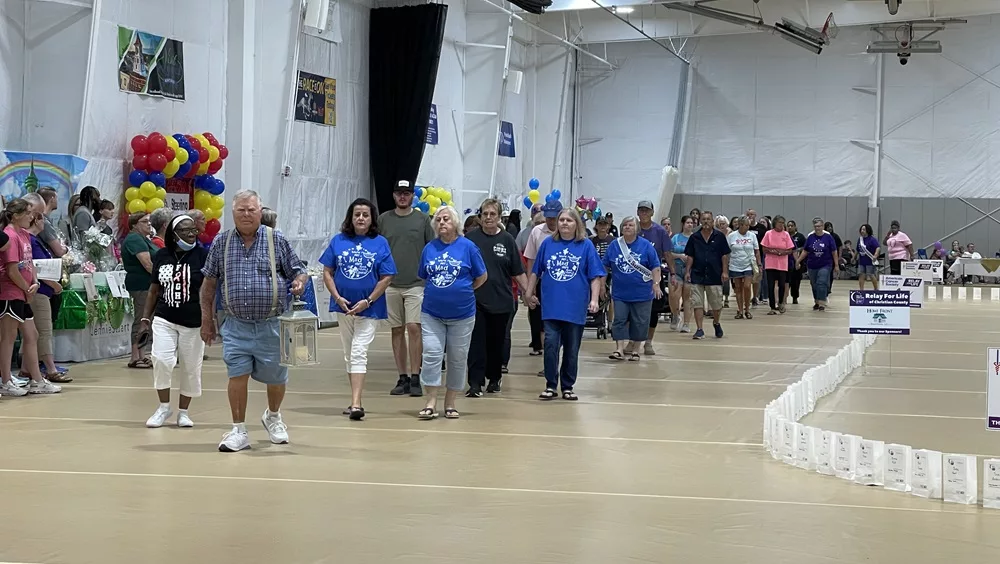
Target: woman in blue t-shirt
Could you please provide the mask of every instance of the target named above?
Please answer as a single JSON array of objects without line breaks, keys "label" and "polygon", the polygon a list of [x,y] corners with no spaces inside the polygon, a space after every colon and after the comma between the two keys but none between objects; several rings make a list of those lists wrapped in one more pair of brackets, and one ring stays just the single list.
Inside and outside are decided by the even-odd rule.
[{"label": "woman in blue t-shirt", "polygon": [[487,278],[486,266],[478,246],[461,235],[461,221],[457,211],[452,206],[441,206],[434,215],[433,225],[438,238],[427,243],[422,252],[417,275],[426,281],[421,312],[421,324],[423,351],[420,378],[427,400],[426,407],[417,413],[420,419],[433,419],[439,416],[436,407],[439,389],[442,384],[442,363],[447,350],[447,377],[444,404],[446,418],[453,419],[461,416],[455,406],[456,397],[466,384],[467,360],[476,314],[475,290],[485,283]]},{"label": "woman in blue t-shirt", "polygon": [[[670,281],[670,288],[669,297],[671,304],[671,330],[679,330],[683,333],[690,332],[689,326],[693,312],[690,299],[691,290],[690,285],[685,283],[685,248],[695,226],[696,220],[690,216],[683,216],[681,219],[682,231],[673,235],[671,240],[672,244],[671,255],[674,261],[674,271]],[[683,324],[681,324],[681,306],[683,302]]]},{"label": "woman in blue t-shirt", "polygon": [[868,224],[863,224],[859,230],[859,239],[857,245],[859,272],[858,278],[859,284],[859,289],[864,290],[865,280],[870,279],[874,290],[878,290],[878,280],[877,269],[879,249],[880,247],[878,239],[873,236],[873,228]]},{"label": "woman in blue t-shirt", "polygon": [[824,220],[818,217],[813,220],[814,232],[807,237],[805,247],[799,251],[796,264],[796,268],[805,260],[812,289],[814,300],[813,310],[825,311],[831,278],[831,269],[834,274],[839,271],[838,262],[838,251],[836,243],[830,233],[826,232]]},{"label": "woman in blue t-shirt", "polygon": [[374,339],[379,321],[387,318],[387,308],[384,293],[397,271],[387,240],[379,234],[374,205],[368,199],[358,198],[349,207],[340,231],[332,240],[319,260],[324,267],[324,282],[331,295],[329,311],[337,313],[349,378],[352,390],[352,401],[345,413],[353,420],[361,420],[366,416],[362,404],[362,392],[367,366],[368,349]]},{"label": "woman in blue t-shirt", "polygon": [[[542,313],[545,331],[544,348],[544,375],[546,379],[546,389],[539,397],[545,401],[558,397],[556,390],[561,385],[563,400],[578,400],[573,390],[577,376],[579,350],[587,312],[595,313],[598,309],[598,302],[606,274],[595,247],[586,237],[585,226],[576,210],[565,208],[557,216],[557,230],[540,244],[525,294],[530,307],[538,307],[539,301],[535,294],[536,283],[540,278],[545,301]],[[560,347],[563,351],[561,368],[559,362]]]},{"label": "woman in blue t-shirt", "polygon": [[661,265],[654,247],[647,239],[637,236],[638,220],[632,216],[624,218],[620,226],[621,236],[609,244],[603,259],[603,266],[612,281],[611,290],[614,307],[614,318],[612,326],[612,336],[616,343],[616,350],[608,357],[613,360],[624,360],[627,343],[630,361],[637,361],[641,358],[638,353],[647,337],[653,299],[662,299],[662,291],[660,287]]}]

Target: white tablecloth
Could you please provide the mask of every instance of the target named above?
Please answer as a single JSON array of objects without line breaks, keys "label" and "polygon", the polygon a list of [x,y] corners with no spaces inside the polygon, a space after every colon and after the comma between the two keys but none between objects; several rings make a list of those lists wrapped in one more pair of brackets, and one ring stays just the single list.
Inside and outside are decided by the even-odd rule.
[{"label": "white tablecloth", "polygon": [[964,276],[1000,277],[1000,269],[989,272],[982,264],[983,259],[963,258],[959,258],[948,268],[949,272],[954,274],[959,277]]},{"label": "white tablecloth", "polygon": [[79,330],[60,330],[54,331],[53,350],[56,362],[81,362],[105,359],[129,355],[131,350],[131,331],[133,320],[132,315],[126,314],[123,323],[119,328],[115,329],[108,323],[92,326]]}]

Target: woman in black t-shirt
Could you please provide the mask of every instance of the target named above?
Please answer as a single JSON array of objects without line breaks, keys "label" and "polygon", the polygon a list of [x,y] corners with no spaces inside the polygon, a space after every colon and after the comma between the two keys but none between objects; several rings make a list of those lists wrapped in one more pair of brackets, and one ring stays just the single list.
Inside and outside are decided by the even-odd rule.
[{"label": "woman in black t-shirt", "polygon": [[149,292],[140,325],[140,331],[152,330],[153,383],[159,397],[160,405],[146,423],[147,427],[154,428],[162,426],[172,413],[170,406],[171,375],[178,362],[181,367],[179,410],[176,422],[179,427],[192,427],[193,423],[187,412],[191,399],[201,395],[201,372],[205,345],[201,338],[201,310],[199,297],[203,276],[201,271],[206,262],[207,251],[197,243],[198,229],[190,216],[180,215],[171,220],[165,234],[165,247],[154,254]]}]

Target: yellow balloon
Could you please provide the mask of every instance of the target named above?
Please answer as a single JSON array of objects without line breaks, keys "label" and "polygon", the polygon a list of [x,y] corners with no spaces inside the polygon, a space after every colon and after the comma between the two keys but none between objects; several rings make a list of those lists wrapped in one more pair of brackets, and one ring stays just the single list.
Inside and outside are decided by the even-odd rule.
[{"label": "yellow balloon", "polygon": [[450,205],[452,202],[452,195],[449,191],[445,191],[444,195],[441,197],[442,201]]},{"label": "yellow balloon", "polygon": [[206,137],[202,134],[198,134],[194,136],[194,137],[199,140],[200,143],[202,148],[206,148],[211,146],[211,145]]},{"label": "yellow balloon", "polygon": [[225,201],[223,197],[219,195],[214,195],[216,196],[212,196],[210,207],[212,209],[219,210],[223,209],[224,205],[225,205]]},{"label": "yellow balloon", "polygon": [[209,162],[215,162],[219,157],[219,149],[213,146],[209,145],[207,150],[209,154]]},{"label": "yellow balloon", "polygon": [[171,136],[165,136],[166,141],[168,146],[176,151],[179,147],[179,145],[176,139]]},{"label": "yellow balloon", "polygon": [[203,163],[198,167],[197,175],[198,174],[202,175],[207,174],[209,166],[210,166],[210,162],[207,161]]},{"label": "yellow balloon", "polygon": [[128,201],[127,208],[130,213],[136,213],[146,211],[146,203],[142,198],[138,198]]},{"label": "yellow balloon", "polygon": [[156,193],[155,197],[160,199],[165,201],[167,192],[164,188],[158,188],[156,192]]},{"label": "yellow balloon", "polygon": [[196,209],[204,211],[205,210],[211,208],[212,195],[206,191],[202,190],[196,190],[194,196],[194,204]]},{"label": "yellow balloon", "polygon": [[163,171],[164,175],[168,178],[173,178],[179,170],[180,164],[176,158],[167,163]]},{"label": "yellow balloon", "polygon": [[175,160],[181,165],[187,163],[189,159],[189,154],[186,149],[177,149],[175,152]]},{"label": "yellow balloon", "polygon": [[441,200],[437,195],[432,195],[428,197],[427,201],[431,209],[435,209],[441,205]]},{"label": "yellow balloon", "polygon": [[538,202],[540,198],[540,194],[538,190],[530,190],[528,193],[528,197],[529,199],[533,204]]},{"label": "yellow balloon", "polygon": [[206,219],[219,219],[223,216],[223,211],[221,208],[217,209],[209,208],[206,214]]},{"label": "yellow balloon", "polygon": [[139,192],[144,199],[148,199],[155,196],[157,187],[151,181],[146,181],[141,184],[139,188]]},{"label": "yellow balloon", "polygon": [[146,211],[151,212],[157,209],[164,207],[165,203],[162,199],[154,197],[146,201]]},{"label": "yellow balloon", "polygon": [[139,189],[134,187],[129,187],[125,192],[126,201],[130,202],[136,199],[140,198],[140,193]]}]

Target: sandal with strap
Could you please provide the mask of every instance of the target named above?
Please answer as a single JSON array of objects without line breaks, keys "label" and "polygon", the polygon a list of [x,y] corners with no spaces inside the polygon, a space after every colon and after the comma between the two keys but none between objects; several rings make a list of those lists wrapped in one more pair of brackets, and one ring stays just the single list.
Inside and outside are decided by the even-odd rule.
[{"label": "sandal with strap", "polygon": [[748,319],[753,319],[753,316],[750,311],[746,311],[745,314],[745,318]]},{"label": "sandal with strap", "polygon": [[631,353],[628,360],[631,361],[639,361],[641,357],[638,353],[632,352],[634,353]]},{"label": "sandal with strap", "polygon": [[623,354],[619,351],[616,350],[609,355],[609,359],[619,361],[623,360],[624,358]]},{"label": "sandal with strap", "polygon": [[454,408],[445,408],[445,419],[456,419],[460,418],[460,414],[458,410]]},{"label": "sandal with strap", "polygon": [[772,309],[768,311],[767,315],[771,316],[778,315],[778,311],[776,309]]},{"label": "sandal with strap", "polygon": [[362,420],[365,416],[365,411],[363,407],[357,406],[352,406],[348,409],[349,413],[349,417],[351,420],[358,421]]},{"label": "sandal with strap", "polygon": [[422,420],[431,420],[437,418],[440,414],[433,409],[428,407],[423,409],[418,412],[418,418]]},{"label": "sandal with strap", "polygon": [[744,315],[743,312],[738,312],[735,317],[734,319],[739,320],[740,320],[744,319]]},{"label": "sandal with strap", "polygon": [[562,399],[569,401],[576,401],[580,398],[571,390],[564,390],[562,393]]},{"label": "sandal with strap", "polygon": [[550,400],[554,399],[558,397],[558,395],[555,390],[551,389],[547,389],[539,395],[539,399],[544,400]]},{"label": "sandal with strap", "polygon": [[128,368],[137,369],[152,369],[152,364],[151,360],[147,357],[127,363]]}]

